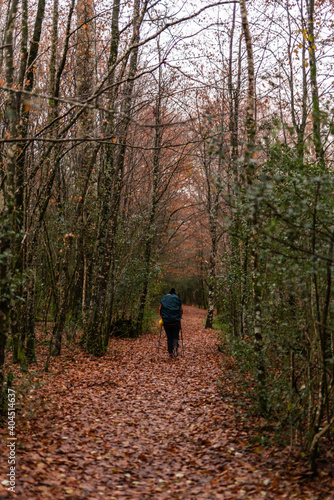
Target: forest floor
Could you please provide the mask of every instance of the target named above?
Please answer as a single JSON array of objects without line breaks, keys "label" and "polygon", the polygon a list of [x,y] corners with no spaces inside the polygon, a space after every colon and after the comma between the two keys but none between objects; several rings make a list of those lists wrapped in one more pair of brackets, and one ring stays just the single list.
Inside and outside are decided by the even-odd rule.
[{"label": "forest floor", "polygon": [[[147,334],[138,339],[112,339],[107,356],[97,359],[80,352],[79,346],[65,347],[61,357],[52,360],[49,372],[43,372],[46,347],[37,365],[31,368],[29,386],[25,385],[27,378],[17,373],[15,384],[18,410],[16,417],[16,483],[15,494],[8,493],[6,482],[8,471],[6,439],[1,439],[0,452],[3,459],[0,465],[0,499],[17,497],[24,500],[65,499],[200,499],[334,499],[333,465],[324,463],[316,475],[312,475],[305,460],[289,449],[256,444],[260,423],[247,415],[247,403],[233,386],[230,370],[222,370],[222,360],[233,368],[233,364],[226,354],[218,352],[217,332],[203,329],[205,312],[193,307],[185,307],[183,326],[185,356],[170,360],[167,355],[166,341],[163,335],[159,357],[157,356],[158,334]],[[7,428],[1,428],[1,437],[8,438]]]}]

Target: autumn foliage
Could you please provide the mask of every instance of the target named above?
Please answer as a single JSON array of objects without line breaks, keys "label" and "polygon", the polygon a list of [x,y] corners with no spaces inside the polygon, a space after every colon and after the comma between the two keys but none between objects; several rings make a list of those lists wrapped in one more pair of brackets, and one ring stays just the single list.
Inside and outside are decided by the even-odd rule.
[{"label": "autumn foliage", "polygon": [[[43,372],[43,365],[40,361],[30,375],[30,383],[16,370],[16,386],[19,391],[17,422],[18,483],[16,497],[22,499],[70,498],[74,499],[117,498],[211,498],[216,499],[263,498],[293,498],[306,499],[316,495],[329,499],[334,485],[329,466],[324,465],[315,477],[296,450],[269,445],[269,436],[264,442],[264,421],[250,418],[249,403],[235,384],[233,373],[237,368],[230,356],[218,350],[216,332],[204,328],[205,311],[185,306],[183,332],[185,356],[170,361],[167,354],[166,340],[163,335],[159,357],[158,352],[159,330],[135,340],[112,339],[107,354],[102,360],[89,356],[72,344],[66,348],[62,357],[53,360],[48,373]],[[1,498],[11,498],[2,482],[0,489]],[[1,462],[1,478],[6,476],[6,463]],[[5,438],[1,442],[1,454],[6,457]],[[43,342],[38,348],[38,359],[43,358]]]},{"label": "autumn foliage", "polygon": [[[8,389],[20,388],[21,436],[27,431],[26,460],[19,473],[32,485],[31,494],[82,497],[112,491],[116,484],[126,492],[180,496],[230,495],[261,496],[260,481],[268,481],[265,495],[308,495],[308,484],[303,471],[296,491],[289,481],[281,489],[274,465],[272,475],[262,470],[254,483],[250,479],[251,462],[268,458],[263,448],[248,461],[231,452],[232,465],[242,469],[245,490],[233,485],[232,470],[219,466],[219,452],[225,453],[229,438],[252,446],[253,423],[245,426],[245,441],[232,423],[231,408],[224,405],[214,382],[221,370],[220,362],[225,359],[227,385],[248,402],[250,413],[261,421],[259,435],[267,425],[270,436],[286,446],[282,456],[301,457],[297,472],[307,458],[313,473],[332,447],[334,421],[333,194],[333,88],[332,54],[333,2],[329,0],[240,1],[162,2],[158,0],[103,1],[83,0],[0,0],[0,412],[8,412]],[[192,310],[195,331],[184,329],[189,339],[187,357],[171,365],[156,360],[154,334],[160,297],[175,286],[183,303],[205,309],[205,332],[197,321],[201,313]],[[164,416],[163,395],[170,375],[177,380],[168,396],[172,420],[178,414],[184,430],[179,435]],[[41,406],[29,403],[35,370],[44,387],[36,390]],[[73,441],[73,450],[62,440],[63,406]],[[34,433],[45,446],[32,476],[29,467],[37,454]],[[94,399],[94,383],[102,400],[103,424],[98,420],[98,401]],[[54,480],[37,481],[37,474],[46,472],[50,462]],[[199,422],[192,429],[187,409],[192,403]],[[151,406],[153,419],[146,427],[141,420]],[[144,436],[157,423],[147,450]],[[161,380],[149,390],[155,369]],[[90,397],[96,413],[86,416]],[[215,336],[224,356],[213,350]],[[207,415],[202,396],[208,386]],[[109,452],[102,444],[113,435]],[[224,434],[224,417],[229,423],[228,437]],[[40,435],[36,431],[36,420],[43,423]],[[331,480],[326,476],[325,495]],[[122,386],[122,372],[129,384]],[[67,478],[69,494],[62,486]]]}]

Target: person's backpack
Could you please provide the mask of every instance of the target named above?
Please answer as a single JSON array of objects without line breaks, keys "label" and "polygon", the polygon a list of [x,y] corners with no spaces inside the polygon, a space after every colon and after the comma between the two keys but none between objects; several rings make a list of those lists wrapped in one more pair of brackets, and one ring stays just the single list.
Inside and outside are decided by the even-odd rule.
[{"label": "person's backpack", "polygon": [[164,296],[161,300],[161,305],[160,312],[164,323],[168,324],[172,324],[181,321],[181,301],[179,297],[175,294],[169,294]]}]

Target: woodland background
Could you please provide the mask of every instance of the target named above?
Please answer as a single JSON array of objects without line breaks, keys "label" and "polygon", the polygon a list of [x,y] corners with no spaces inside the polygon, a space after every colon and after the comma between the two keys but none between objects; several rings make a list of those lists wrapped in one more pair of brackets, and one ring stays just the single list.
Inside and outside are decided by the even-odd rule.
[{"label": "woodland background", "polygon": [[[18,363],[24,372],[36,359],[36,323],[53,323],[45,369],[51,357],[61,355],[62,343],[77,340],[88,353],[99,356],[105,352],[111,335],[139,336],[153,325],[161,295],[174,285],[183,302],[207,308],[206,327],[213,327],[214,309],[218,309],[214,325],[222,331],[222,345],[237,359],[241,379],[254,401],[254,408],[270,421],[278,433],[286,434],[308,452],[313,467],[319,453],[321,437],[333,438],[334,410],[334,332],[332,280],[334,235],[333,212],[333,20],[333,0],[263,0],[232,2],[195,2],[136,0],[130,2],[81,0],[0,0],[0,219],[0,384],[4,408],[6,387],[11,384],[10,363]],[[5,371],[5,353],[11,361]]]}]

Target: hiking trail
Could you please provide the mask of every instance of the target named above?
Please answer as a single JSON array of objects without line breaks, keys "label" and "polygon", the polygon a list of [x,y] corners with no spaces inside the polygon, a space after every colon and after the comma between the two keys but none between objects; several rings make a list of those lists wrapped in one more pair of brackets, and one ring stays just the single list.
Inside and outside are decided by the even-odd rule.
[{"label": "hiking trail", "polygon": [[[65,348],[62,357],[52,360],[49,373],[42,372],[44,356],[38,366],[41,386],[31,392],[17,414],[17,435],[16,495],[9,494],[3,481],[8,471],[7,463],[1,463],[0,498],[39,499],[157,499],[261,499],[265,498],[334,499],[334,481],[327,472],[312,479],[306,462],[296,464],[289,454],[278,448],[265,448],[252,442],[252,422],[247,417],[247,409],[238,400],[227,371],[222,369],[222,362],[228,356],[218,351],[217,332],[204,329],[205,311],[185,305],[183,324],[185,358],[168,359],[166,337],[163,331],[159,358],[157,354],[159,331],[134,340],[111,338],[107,356],[97,359],[83,353],[76,347],[72,349]],[[6,457],[5,442],[2,438],[1,453]],[[6,438],[6,428],[0,431]]]}]

